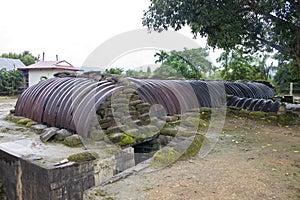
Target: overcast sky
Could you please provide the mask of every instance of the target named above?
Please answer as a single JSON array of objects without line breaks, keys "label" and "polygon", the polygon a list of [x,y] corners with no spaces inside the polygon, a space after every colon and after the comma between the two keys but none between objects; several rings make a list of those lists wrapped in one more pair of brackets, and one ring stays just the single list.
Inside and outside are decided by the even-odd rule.
[{"label": "overcast sky", "polygon": [[[56,53],[60,59],[64,59],[70,62],[75,66],[80,67],[91,52],[104,42],[117,35],[127,31],[143,28],[142,23],[143,10],[146,10],[150,4],[150,0],[87,0],[83,1],[75,0],[10,0],[1,2],[0,22],[0,54],[10,52],[14,52],[19,53],[25,50],[31,51],[34,55],[45,53],[45,60],[55,60]],[[133,55],[129,55],[130,59],[124,59],[124,66],[129,64],[125,62],[131,62],[136,65],[150,64],[149,51],[143,59],[139,55],[135,61]],[[191,38],[193,37],[187,28],[179,32]],[[196,39],[200,46],[204,47],[206,43],[204,39]],[[212,54],[211,59],[214,60],[219,53]]]}]

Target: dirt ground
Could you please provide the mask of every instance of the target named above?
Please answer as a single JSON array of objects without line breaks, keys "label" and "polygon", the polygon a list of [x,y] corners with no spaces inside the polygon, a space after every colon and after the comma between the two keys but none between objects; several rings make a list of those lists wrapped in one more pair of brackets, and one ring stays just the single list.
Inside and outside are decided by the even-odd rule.
[{"label": "dirt ground", "polygon": [[[171,166],[159,170],[151,168],[141,171],[117,182],[96,190],[101,190],[101,194],[106,192],[106,198],[110,197],[121,200],[128,199],[186,200],[190,199],[197,200],[202,200],[235,199],[239,200],[254,199],[280,199],[284,200],[295,199],[300,199],[300,127],[280,127],[242,118],[234,117],[227,119],[223,130],[223,134],[213,150],[204,158],[200,158],[196,157],[187,161],[179,161]],[[16,100],[13,98],[8,98],[0,97],[0,105],[1,113],[8,112],[14,104]],[[12,125],[8,122],[0,125],[0,128]],[[0,118],[5,117],[2,113]]]},{"label": "dirt ground", "polygon": [[106,194],[106,197],[112,197],[112,199],[122,199],[185,200],[216,200],[220,199],[227,200],[235,199],[239,200],[262,199],[280,199],[285,200],[296,199],[300,199],[300,127],[280,127],[242,118],[234,117],[232,118],[227,118],[223,131],[223,135],[212,152],[202,159],[197,157],[187,161],[180,161],[169,167],[163,169],[155,170],[150,168],[126,178],[113,184],[108,185],[100,189],[94,189]]}]

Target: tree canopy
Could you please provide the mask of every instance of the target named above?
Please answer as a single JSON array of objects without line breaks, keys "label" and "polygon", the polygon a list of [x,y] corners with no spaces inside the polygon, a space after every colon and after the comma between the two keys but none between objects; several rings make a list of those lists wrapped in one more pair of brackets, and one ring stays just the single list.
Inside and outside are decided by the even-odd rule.
[{"label": "tree canopy", "polygon": [[122,74],[122,73],[124,70],[120,68],[116,67],[118,68],[110,68],[105,70],[105,73],[108,74],[118,74],[118,75]]},{"label": "tree canopy", "polygon": [[147,26],[151,30],[155,30],[162,31],[171,27],[178,30],[187,25],[191,27],[192,32],[195,36],[199,35],[208,37],[208,45],[228,50],[237,47],[242,47],[245,52],[267,51],[271,51],[275,49],[288,59],[296,59],[298,64],[298,68],[300,68],[300,27],[299,23],[300,11],[300,6],[299,1],[293,0],[263,0],[259,1],[255,0],[213,0],[209,1],[201,0],[151,0],[151,4],[146,12],[144,12],[143,25]]},{"label": "tree canopy", "polygon": [[189,79],[199,79],[204,77],[208,73],[210,75],[215,68],[212,65],[212,64],[208,59],[209,54],[206,48],[200,48],[196,49],[185,49],[182,51],[172,51],[168,53],[163,51],[154,55],[159,58],[156,61],[156,63],[162,63],[161,67],[155,70],[154,74],[165,76],[169,76],[182,77]]},{"label": "tree canopy", "polygon": [[38,57],[32,55],[29,51],[25,51],[19,54],[10,52],[8,53],[3,53],[0,57],[6,58],[19,59],[27,66],[33,64],[39,60],[39,56],[36,56]]},{"label": "tree canopy", "polygon": [[270,77],[270,70],[274,67],[272,62],[269,66],[265,61],[271,56],[267,55],[250,54],[246,54],[241,50],[236,49],[234,50],[229,50],[221,54],[217,61],[220,62],[223,68],[221,71],[221,75],[224,80],[232,81],[243,80],[263,80],[267,81]]}]

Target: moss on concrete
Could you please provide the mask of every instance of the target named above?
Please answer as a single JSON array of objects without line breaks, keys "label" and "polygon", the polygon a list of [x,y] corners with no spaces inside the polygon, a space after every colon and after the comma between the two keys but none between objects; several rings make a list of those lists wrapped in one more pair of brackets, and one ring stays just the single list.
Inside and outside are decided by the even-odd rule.
[{"label": "moss on concrete", "polygon": [[177,133],[177,130],[174,128],[163,128],[160,132],[161,135],[166,135],[175,137]]},{"label": "moss on concrete", "polygon": [[26,125],[29,121],[30,123],[31,119],[25,118],[23,119],[21,119],[17,121],[17,124],[21,124]]},{"label": "moss on concrete", "polygon": [[12,119],[13,114],[9,113],[11,114],[6,115],[5,120],[11,121]]},{"label": "moss on concrete", "polygon": [[84,152],[82,153],[74,154],[68,157],[68,160],[72,162],[85,162],[93,160],[97,159],[96,158],[96,156],[89,152]]},{"label": "moss on concrete", "polygon": [[181,154],[174,149],[175,148],[170,147],[166,147],[156,152],[153,156],[153,162],[150,164],[154,167],[161,167],[169,165],[173,163],[179,159],[181,155]]},{"label": "moss on concrete", "polygon": [[26,127],[30,127],[29,128],[33,126],[33,125],[37,125],[38,123],[32,120],[30,120],[27,124],[26,122]]},{"label": "moss on concrete", "polygon": [[227,108],[227,116],[231,117],[233,116],[237,116],[242,117],[249,118],[253,120],[259,121],[263,123],[279,125],[280,126],[284,126],[291,125],[299,123],[297,121],[299,117],[299,115],[297,113],[293,112],[282,112],[284,111],[277,113],[272,113],[256,111],[248,111],[232,108]]},{"label": "moss on concrete", "polygon": [[207,121],[210,121],[212,112],[211,108],[207,108],[203,107],[204,108],[200,108],[199,113],[200,111],[200,119]]},{"label": "moss on concrete", "polygon": [[290,112],[285,112],[287,113],[283,114],[277,116],[278,122],[278,124],[283,126],[290,125],[296,122],[297,118],[299,118],[299,117],[296,113]]},{"label": "moss on concrete", "polygon": [[83,146],[82,142],[79,136],[77,135],[71,135],[73,136],[66,137],[63,142],[63,144],[67,145],[65,146],[74,147],[79,147]]},{"label": "moss on concrete", "polygon": [[203,135],[199,134],[200,135],[196,135],[192,140],[192,141],[190,145],[182,155],[180,158],[180,160],[186,160],[191,158],[197,155],[199,152],[203,143],[203,141],[207,138]]},{"label": "moss on concrete", "polygon": [[265,112],[254,111],[249,113],[249,117],[253,119],[263,119],[267,116]]},{"label": "moss on concrete", "polygon": [[199,119],[198,130],[199,131],[207,131],[209,124],[210,123],[202,119]]},{"label": "moss on concrete", "polygon": [[124,134],[119,144],[120,146],[124,146],[131,145],[135,143],[136,143],[136,139],[126,134]]}]

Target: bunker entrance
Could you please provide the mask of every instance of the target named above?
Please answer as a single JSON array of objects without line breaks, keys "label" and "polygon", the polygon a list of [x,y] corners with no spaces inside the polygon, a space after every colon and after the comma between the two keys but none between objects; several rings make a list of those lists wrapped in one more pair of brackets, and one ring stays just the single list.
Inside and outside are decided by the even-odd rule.
[{"label": "bunker entrance", "polygon": [[156,151],[157,151],[161,148],[161,144],[158,139],[154,139],[134,146],[133,145],[134,151],[134,156],[135,164],[141,163],[142,162],[152,157]]}]

